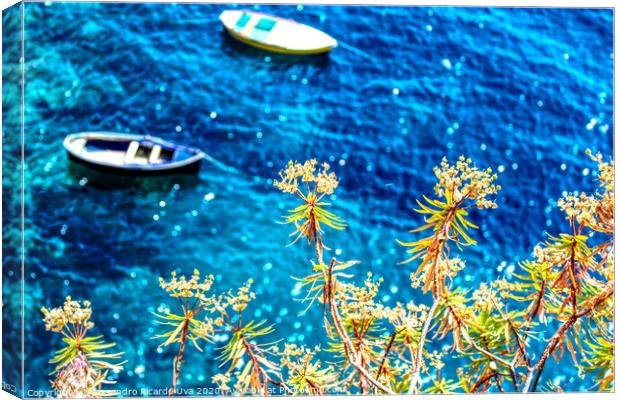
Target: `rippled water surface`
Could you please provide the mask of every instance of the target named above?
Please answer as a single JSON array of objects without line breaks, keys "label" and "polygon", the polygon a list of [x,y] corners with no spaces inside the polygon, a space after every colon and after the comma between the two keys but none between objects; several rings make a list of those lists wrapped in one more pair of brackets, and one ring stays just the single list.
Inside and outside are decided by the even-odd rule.
[{"label": "rippled water surface", "polygon": [[[613,19],[612,10],[289,6],[261,6],[255,8],[317,26],[343,43],[328,56],[299,58],[276,55],[249,48],[226,36],[217,18],[224,6],[207,5],[27,3],[25,14],[26,106],[25,112],[26,316],[26,380],[30,389],[49,389],[47,362],[59,339],[42,329],[39,307],[58,305],[66,295],[92,300],[97,332],[116,342],[128,361],[118,380],[121,388],[163,387],[170,379],[173,350],[157,351],[151,313],[168,300],[158,287],[157,277],[175,270],[190,272],[194,268],[216,275],[218,291],[236,286],[253,276],[257,298],[247,312],[277,324],[273,338],[326,344],[319,308],[298,317],[304,306],[292,300],[299,295],[292,277],[307,272],[312,252],[301,243],[287,248],[289,227],[275,223],[294,202],[274,189],[271,180],[289,159],[317,158],[332,163],[342,183],[332,202],[334,210],[346,219],[350,229],[327,235],[328,245],[343,258],[361,260],[358,277],[370,270],[385,277],[381,296],[387,305],[420,297],[409,285],[410,266],[397,265],[406,256],[395,240],[415,237],[407,232],[422,221],[411,211],[417,199],[433,190],[432,168],[445,155],[453,160],[461,154],[500,171],[498,209],[472,216],[481,229],[474,234],[480,245],[463,252],[468,264],[456,283],[470,286],[509,274],[547,232],[564,230],[564,219],[551,205],[565,191],[593,189],[592,164],[584,161],[585,148],[611,154],[613,129]],[[149,134],[202,148],[213,158],[195,178],[148,179],[132,185],[102,184],[68,162],[61,144],[66,134],[84,130],[105,130]],[[16,245],[19,236],[17,183],[19,176],[19,114],[11,101],[19,102],[18,78],[5,75],[4,116],[5,235]],[[212,345],[202,354],[189,355],[183,369],[182,386],[211,386],[211,376],[218,366]],[[17,21],[5,15],[5,72],[16,66],[19,44]],[[5,297],[17,295],[18,256],[5,247]],[[548,375],[568,390],[583,389],[585,384],[569,369],[553,364]]]}]

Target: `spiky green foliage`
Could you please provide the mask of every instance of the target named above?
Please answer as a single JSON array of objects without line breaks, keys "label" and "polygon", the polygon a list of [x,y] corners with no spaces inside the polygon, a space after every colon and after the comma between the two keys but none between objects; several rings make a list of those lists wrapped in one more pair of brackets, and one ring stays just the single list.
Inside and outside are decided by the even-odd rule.
[{"label": "spiky green foliage", "polygon": [[604,391],[613,389],[614,379],[614,341],[611,332],[604,328],[588,334],[584,340],[585,344],[579,372],[581,376],[592,376],[596,384],[595,389],[599,391]]},{"label": "spiky green foliage", "polygon": [[229,335],[225,345],[219,348],[221,367],[227,367],[226,371],[213,377],[213,381],[223,393],[240,395],[251,394],[267,394],[273,386],[288,390],[282,378],[277,363],[271,360],[278,354],[274,343],[256,343],[260,339],[273,333],[273,327],[264,321],[256,322],[252,321],[244,322],[243,314],[249,303],[256,297],[251,290],[252,279],[235,291],[230,290],[222,294],[207,294],[211,289],[213,282],[213,276],[209,275],[201,281],[199,271],[195,270],[191,278],[187,279],[183,276],[178,277],[173,273],[170,281],[160,280],[160,286],[179,302],[181,313],[154,313],[158,324],[172,327],[169,331],[155,336],[154,339],[165,340],[160,346],[179,345],[178,352],[173,364],[173,378],[171,394],[175,392],[185,348],[187,342],[191,341],[196,349],[202,351],[199,342],[211,343],[213,336],[216,332]]},{"label": "spiky green foliage", "polygon": [[227,374],[234,373],[235,389],[235,394],[245,394],[249,393],[268,394],[270,385],[281,385],[280,368],[271,358],[276,355],[277,350],[273,347],[274,343],[268,343],[258,344],[256,341],[274,332],[273,327],[264,321],[257,322],[251,321],[239,326],[235,326],[231,338],[221,349],[221,355],[217,358],[222,361],[220,366],[228,365]]},{"label": "spiky green foliage", "polygon": [[152,312],[156,318],[155,322],[169,330],[155,335],[152,339],[162,340],[161,348],[174,344],[178,344],[178,351],[174,361],[172,384],[171,388],[172,394],[176,390],[185,351],[186,344],[189,340],[198,351],[203,351],[199,344],[200,340],[210,341],[213,334],[213,325],[210,319],[201,320],[197,317],[214,301],[212,296],[208,297],[207,295],[213,283],[213,276],[209,275],[201,281],[200,273],[196,268],[189,280],[184,276],[177,277],[176,272],[172,273],[169,282],[160,277],[160,287],[167,292],[169,296],[178,300],[180,313],[175,313],[168,311],[161,313]]},{"label": "spiky green foliage", "polygon": [[64,337],[62,340],[66,346],[55,352],[55,356],[49,362],[57,365],[51,374],[56,373],[81,354],[83,354],[86,360],[94,367],[99,370],[113,370],[120,369],[120,365],[109,362],[108,360],[113,360],[120,359],[123,353],[122,352],[108,353],[107,350],[115,347],[115,343],[107,343],[102,340],[103,336],[97,336],[93,337],[71,338]]},{"label": "spiky green foliage", "polygon": [[422,288],[424,292],[431,290],[437,299],[446,289],[446,279],[451,278],[452,268],[445,266],[449,261],[449,244],[454,242],[460,250],[464,246],[469,246],[477,244],[469,235],[468,230],[479,228],[469,220],[468,209],[475,206],[480,209],[497,208],[496,203],[490,197],[494,195],[500,190],[500,186],[493,184],[497,177],[490,168],[485,170],[480,170],[471,160],[461,156],[454,166],[448,163],[446,157],[442,160],[441,165],[434,169],[438,182],[435,188],[436,200],[423,195],[426,204],[418,200],[419,209],[413,210],[424,217],[424,224],[411,231],[412,233],[425,232],[431,232],[427,236],[412,242],[397,241],[407,249],[407,253],[412,255],[402,263],[409,263],[419,259],[421,260],[413,276],[418,277],[423,283]]},{"label": "spiky green foliage", "polygon": [[279,172],[280,180],[274,181],[274,185],[283,192],[295,195],[304,202],[301,205],[289,211],[288,215],[284,217],[284,223],[293,223],[297,229],[290,235],[295,237],[293,243],[303,237],[307,239],[308,243],[321,243],[320,249],[323,250],[322,242],[323,232],[321,224],[337,230],[344,230],[347,225],[341,218],[326,209],[329,203],[322,201],[324,197],[333,193],[340,184],[334,172],[329,172],[330,166],[325,163],[317,169],[317,161],[313,159],[302,164],[290,162],[286,169]]},{"label": "spiky green foliage", "polygon": [[67,297],[63,306],[51,309],[41,308],[46,330],[59,333],[63,336],[62,341],[65,346],[56,351],[54,357],[49,361],[56,366],[50,374],[55,376],[51,386],[57,391],[58,397],[64,398],[85,397],[104,397],[116,395],[118,391],[103,389],[104,385],[116,383],[107,379],[110,371],[120,372],[123,362],[117,362],[124,353],[108,351],[116,345],[104,341],[102,336],[89,336],[89,332],[95,325],[90,320],[92,313],[90,301],[79,302]]},{"label": "spiky green foliage", "polygon": [[211,341],[213,330],[210,320],[202,320],[198,318],[206,306],[214,300],[210,297],[205,296],[210,289],[213,282],[213,276],[207,276],[201,283],[199,270],[194,270],[192,277],[188,280],[183,276],[177,278],[176,273],[172,273],[170,282],[160,279],[160,286],[169,293],[171,297],[178,299],[180,313],[167,311],[160,313],[155,312],[151,313],[156,317],[155,322],[169,330],[163,333],[154,335],[153,339],[163,340],[159,347],[165,347],[175,343],[182,343],[189,339],[197,350],[203,351],[199,344],[199,340]]},{"label": "spiky green foliage", "polygon": [[292,389],[293,393],[307,395],[319,395],[326,394],[338,384],[338,374],[332,365],[325,367],[321,361],[315,360],[316,354],[320,352],[320,346],[310,350],[304,346],[298,346],[292,343],[286,343],[284,348],[280,353],[282,367],[287,370],[287,385]]},{"label": "spiky green foliage", "polygon": [[274,332],[273,326],[265,321],[254,321],[244,322],[243,314],[249,302],[255,298],[255,294],[251,290],[252,279],[235,292],[231,291],[217,297],[210,310],[214,315],[214,325],[223,332],[231,334],[226,344],[219,349],[221,353],[218,358],[221,362],[221,367],[227,366],[227,370],[213,378],[213,382],[218,385],[221,390],[230,394],[241,395],[253,394],[266,395],[276,388],[281,390],[281,393],[291,393],[282,376],[280,367],[274,360],[278,353],[277,342],[269,342],[265,339]]},{"label": "spiky green foliage", "polygon": [[298,238],[304,237],[311,243],[316,237],[322,237],[321,223],[333,229],[340,230],[344,229],[347,225],[339,217],[325,208],[330,203],[319,201],[314,193],[309,194],[300,196],[305,203],[289,211],[289,215],[284,217],[285,223],[293,223],[296,227],[296,237],[294,241],[300,240]]}]

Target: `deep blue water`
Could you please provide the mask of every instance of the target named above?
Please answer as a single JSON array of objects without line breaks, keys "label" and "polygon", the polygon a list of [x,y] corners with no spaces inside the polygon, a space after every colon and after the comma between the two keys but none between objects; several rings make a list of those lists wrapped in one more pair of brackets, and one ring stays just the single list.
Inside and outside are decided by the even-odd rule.
[{"label": "deep blue water", "polygon": [[[318,307],[301,318],[293,279],[308,270],[312,252],[301,244],[286,248],[290,229],[275,222],[293,202],[273,188],[271,180],[288,160],[315,158],[332,163],[342,183],[333,200],[334,210],[348,221],[348,231],[327,234],[327,243],[345,259],[361,260],[358,277],[371,270],[384,276],[382,296],[386,304],[423,298],[408,285],[411,266],[397,265],[406,256],[395,240],[415,237],[407,232],[422,221],[411,211],[416,199],[433,191],[432,167],[445,155],[453,160],[461,154],[500,171],[498,209],[474,215],[479,245],[462,253],[468,264],[456,283],[471,286],[509,273],[545,235],[564,230],[564,218],[551,204],[566,191],[594,189],[592,166],[584,157],[586,147],[611,155],[613,138],[613,16],[612,10],[387,7],[261,6],[256,8],[316,26],[344,43],[327,57],[284,57],[249,48],[227,37],[216,17],[227,7],[211,5],[27,3],[25,14],[26,106],[25,112],[26,367],[27,389],[49,389],[47,361],[59,340],[42,328],[39,307],[60,305],[66,295],[92,300],[97,332],[116,342],[129,362],[118,378],[120,388],[161,387],[169,381],[173,350],[158,353],[150,312],[167,301],[156,280],[174,269],[190,272],[194,267],[217,276],[216,290],[235,287],[254,276],[257,296],[248,313],[276,324],[274,338],[326,344]],[[206,162],[196,179],[149,180],[129,187],[101,187],[68,163],[61,144],[66,134],[86,130],[107,130],[150,134],[203,148],[217,163]],[[3,168],[6,183],[19,178],[19,114],[9,100],[19,101],[18,85],[4,85]],[[210,346],[205,354],[189,354],[183,367],[182,386],[210,386],[217,352]],[[18,191],[5,187],[5,238],[18,242]],[[19,40],[15,21],[5,16],[4,48],[5,72],[17,63]],[[548,375],[570,391],[585,387],[568,362],[561,367],[551,362]],[[5,248],[5,296],[16,295],[17,255]]]}]

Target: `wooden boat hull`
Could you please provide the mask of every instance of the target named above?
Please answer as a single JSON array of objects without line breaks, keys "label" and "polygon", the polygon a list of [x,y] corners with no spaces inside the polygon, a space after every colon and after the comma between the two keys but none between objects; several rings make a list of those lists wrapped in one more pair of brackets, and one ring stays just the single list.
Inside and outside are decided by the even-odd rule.
[{"label": "wooden boat hull", "polygon": [[225,27],[225,29],[230,36],[243,43],[254,47],[263,50],[282,54],[297,55],[316,55],[329,53],[334,47],[332,46],[327,46],[320,48],[310,50],[306,50],[286,49],[270,45],[249,39],[238,34],[233,30]]},{"label": "wooden boat hull", "polygon": [[159,170],[152,170],[144,169],[140,170],[123,168],[112,166],[93,163],[76,156],[73,154],[68,152],[68,157],[71,161],[99,172],[125,176],[156,176],[182,174],[195,174],[200,170],[202,159],[196,161],[179,168]]},{"label": "wooden boat hull", "polygon": [[64,140],[63,145],[71,161],[82,165],[95,171],[126,176],[147,176],[181,174],[194,174],[198,172],[205,154],[200,150],[165,141],[159,138],[140,135],[133,135],[108,132],[86,132],[68,135]]},{"label": "wooden boat hull", "polygon": [[[252,11],[236,10],[226,10],[220,16],[220,20],[228,34],[235,39],[246,44],[263,50],[282,54],[299,55],[309,55],[324,54],[330,51],[338,45],[337,41],[327,34],[309,26],[290,20]],[[261,29],[261,24],[265,24],[269,26]]]}]

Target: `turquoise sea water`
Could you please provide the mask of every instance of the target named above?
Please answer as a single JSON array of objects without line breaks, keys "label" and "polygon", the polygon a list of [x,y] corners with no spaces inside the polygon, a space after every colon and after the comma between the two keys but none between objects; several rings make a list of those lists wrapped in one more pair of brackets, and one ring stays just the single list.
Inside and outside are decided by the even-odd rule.
[{"label": "turquoise sea water", "polygon": [[[565,228],[563,216],[552,206],[564,191],[593,190],[592,164],[584,160],[586,147],[610,155],[613,147],[613,14],[612,10],[388,7],[255,6],[259,9],[318,27],[345,44],[325,57],[286,57],[252,49],[227,37],[216,17],[226,6],[208,5],[27,3],[25,14],[25,96],[26,389],[49,389],[47,362],[60,341],[42,328],[39,307],[60,305],[66,295],[92,300],[97,331],[125,352],[126,368],[117,376],[120,388],[163,388],[170,379],[173,350],[157,351],[151,312],[168,302],[156,279],[174,270],[191,272],[194,267],[216,276],[217,291],[238,286],[253,276],[257,296],[248,313],[276,324],[275,338],[312,344],[326,343],[318,307],[300,318],[299,290],[291,278],[308,272],[312,252],[300,243],[287,249],[289,227],[275,223],[294,202],[274,189],[271,181],[289,159],[330,161],[342,181],[332,206],[350,224],[347,231],[327,234],[327,244],[343,259],[360,259],[359,278],[371,271],[385,277],[381,297],[387,305],[422,297],[408,285],[411,266],[397,265],[406,256],[395,240],[416,237],[406,232],[422,222],[412,211],[416,198],[431,193],[434,182],[432,168],[445,155],[453,160],[461,154],[500,171],[498,209],[472,216],[481,229],[474,235],[479,245],[462,253],[468,264],[455,283],[470,286],[510,274],[547,232],[556,233]],[[197,178],[150,179],[131,185],[102,184],[68,162],[61,144],[66,134],[87,129],[151,134],[202,148],[217,162],[205,162]],[[19,242],[19,98],[17,69],[20,43],[17,14],[4,13],[3,174],[4,330],[17,334],[19,258],[15,249]],[[190,354],[184,364],[181,387],[209,387],[216,365],[214,345],[203,354]],[[569,391],[587,388],[568,363],[551,364],[546,375]],[[6,370],[5,381],[18,372]]]}]

